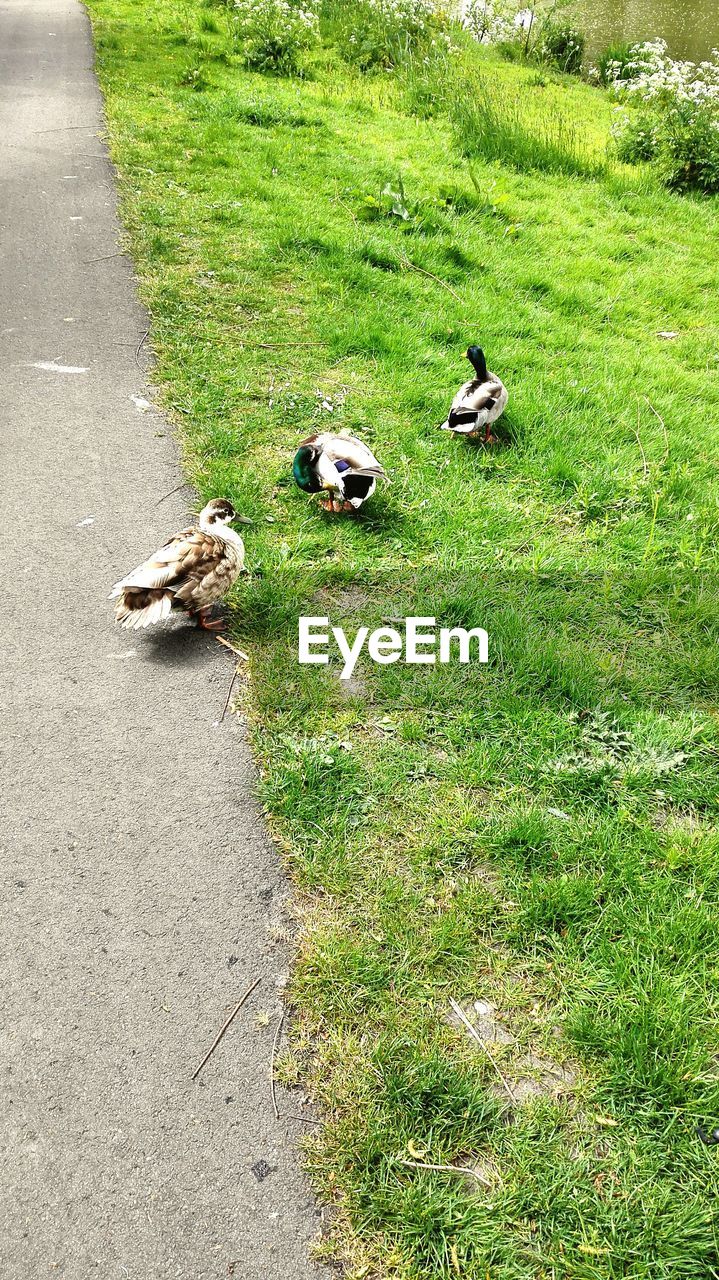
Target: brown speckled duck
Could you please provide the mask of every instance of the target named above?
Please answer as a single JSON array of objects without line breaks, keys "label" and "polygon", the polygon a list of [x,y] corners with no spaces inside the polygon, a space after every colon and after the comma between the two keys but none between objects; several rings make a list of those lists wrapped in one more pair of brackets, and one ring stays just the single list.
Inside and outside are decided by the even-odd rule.
[{"label": "brown speckled duck", "polygon": [[197,524],[176,534],[146,561],[114,586],[109,598],[117,600],[115,618],[125,629],[139,629],[165,620],[174,608],[181,608],[197,619],[197,624],[205,630],[218,631],[223,627],[222,620],[210,618],[210,609],[232,586],[244,567],[244,544],[238,533],[229,527],[231,521],[241,519],[227,499],[213,499],[202,509]]}]

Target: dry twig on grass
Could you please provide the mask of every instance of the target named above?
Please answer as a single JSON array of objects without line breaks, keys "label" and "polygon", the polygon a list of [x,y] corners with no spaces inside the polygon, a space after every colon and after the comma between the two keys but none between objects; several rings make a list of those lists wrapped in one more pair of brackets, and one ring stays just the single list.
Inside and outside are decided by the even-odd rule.
[{"label": "dry twig on grass", "polygon": [[83,265],[87,265],[112,259],[123,255],[122,251],[117,251],[112,253],[103,255],[86,260],[83,260]]},{"label": "dry twig on grass", "polygon": [[513,1104],[517,1104],[516,1096],[502,1072],[487,1045],[456,1001],[451,996],[449,1002],[453,1011],[486,1054],[503,1086]]},{"label": "dry twig on grass", "polygon": [[444,280],[414,263],[407,257],[401,257],[400,262],[405,269],[412,270],[434,281],[444,288],[456,299],[461,303],[462,300],[458,293]]},{"label": "dry twig on grass", "polygon": [[160,498],[155,505],[156,506],[160,505],[161,503],[184,487],[189,487],[189,482],[182,482]]},{"label": "dry twig on grass", "polygon": [[323,340],[305,341],[269,342],[250,342],[240,339],[238,344],[244,347],[260,349],[268,349],[290,347],[303,347],[326,346],[327,342]]},{"label": "dry twig on grass", "polygon": [[225,638],[221,636],[217,636],[217,642],[225,647],[245,661],[249,663],[249,656],[238,648]]},{"label": "dry twig on grass", "polygon": [[457,1166],[410,1160],[401,1157],[397,1157],[397,1162],[409,1168],[415,1168],[448,1173],[471,1176],[487,1188],[491,1188],[492,1183],[476,1170],[466,1166]]},{"label": "dry twig on grass", "polygon": [[635,437],[640,450],[643,466],[643,476],[645,483],[649,476],[649,467],[646,456],[639,433],[640,417],[640,409],[639,400],[637,400],[637,427],[634,431]]},{"label": "dry twig on grass", "polygon": [[45,134],[53,132],[84,130],[95,130],[99,131],[100,127],[96,122],[95,124],[64,126],[60,126],[33,132],[37,135]]},{"label": "dry twig on grass", "polygon": [[[239,673],[239,667],[236,665],[230,684],[219,723],[222,723],[228,710],[235,682]],[[240,650],[223,637],[217,635],[217,641],[244,661],[249,662],[249,656]]]},{"label": "dry twig on grass", "polygon": [[651,403],[647,396],[643,396],[646,402],[652,412],[658,420],[662,428],[665,442],[665,452],[658,465],[661,466],[666,460],[670,451],[670,445],[668,433],[663,418],[654,407]]},{"label": "dry twig on grass", "polygon": [[223,722],[228,709],[235,682],[239,673],[239,669],[236,665],[230,684],[227,695],[220,718],[220,723]]}]

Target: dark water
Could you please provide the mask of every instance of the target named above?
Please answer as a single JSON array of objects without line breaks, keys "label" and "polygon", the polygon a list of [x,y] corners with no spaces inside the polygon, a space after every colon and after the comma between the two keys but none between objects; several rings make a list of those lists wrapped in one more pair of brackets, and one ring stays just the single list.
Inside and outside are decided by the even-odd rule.
[{"label": "dark water", "polygon": [[586,34],[588,56],[593,59],[615,40],[644,40],[660,37],[666,41],[670,52],[674,57],[699,61],[709,56],[713,48],[719,47],[719,0],[573,0],[571,11],[576,18],[577,26]]}]

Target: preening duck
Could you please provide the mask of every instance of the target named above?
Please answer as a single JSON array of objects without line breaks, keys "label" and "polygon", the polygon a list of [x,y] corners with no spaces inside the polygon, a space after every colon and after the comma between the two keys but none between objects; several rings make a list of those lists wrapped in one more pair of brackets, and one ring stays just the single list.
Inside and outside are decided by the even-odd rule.
[{"label": "preening duck", "polygon": [[200,513],[197,526],[191,526],[176,534],[146,561],[114,586],[109,598],[117,600],[115,618],[125,629],[140,629],[167,619],[173,608],[181,608],[197,619],[199,627],[214,631],[222,629],[222,620],[212,620],[209,615],[210,607],[228,591],[244,568],[244,544],[238,533],[229,527],[231,521],[244,518],[238,516],[230,502],[224,499],[214,499]]},{"label": "preening duck", "polygon": [[386,473],[369,448],[349,432],[334,434],[325,432],[313,435],[302,441],[293,461],[293,474],[297,485],[307,493],[325,493],[321,503],[326,510],[334,512],[356,510],[375,492],[377,479],[389,480]]},{"label": "preening duck", "polygon": [[475,377],[462,385],[454,397],[447,420],[442,424],[442,429],[473,438],[483,435],[484,443],[493,443],[495,439],[491,433],[491,426],[500,416],[508,403],[508,393],[502,381],[494,374],[488,371],[485,357],[481,347],[470,345],[466,354],[475,371]]}]

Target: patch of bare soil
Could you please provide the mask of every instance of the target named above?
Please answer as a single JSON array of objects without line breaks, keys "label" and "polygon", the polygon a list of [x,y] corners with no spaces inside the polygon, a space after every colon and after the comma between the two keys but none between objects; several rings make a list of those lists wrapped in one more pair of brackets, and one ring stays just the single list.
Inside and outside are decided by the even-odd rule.
[{"label": "patch of bare soil", "polygon": [[487,1000],[478,999],[460,1006],[461,1014],[450,1008],[447,1016],[449,1023],[469,1037],[480,1052],[484,1045],[497,1073],[497,1079],[492,1088],[494,1095],[506,1101],[509,1094],[517,1106],[535,1097],[549,1097],[557,1099],[571,1094],[577,1078],[577,1071],[566,1064],[559,1063],[545,1053],[536,1052],[533,1047],[521,1048],[515,1036],[507,1024],[507,1015],[503,1018],[495,1006]]}]

